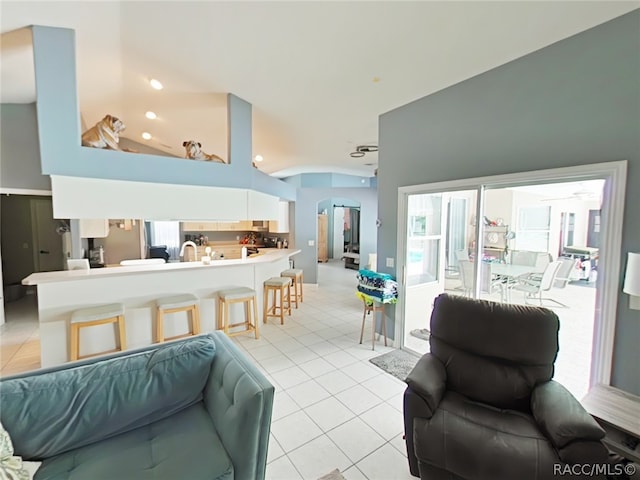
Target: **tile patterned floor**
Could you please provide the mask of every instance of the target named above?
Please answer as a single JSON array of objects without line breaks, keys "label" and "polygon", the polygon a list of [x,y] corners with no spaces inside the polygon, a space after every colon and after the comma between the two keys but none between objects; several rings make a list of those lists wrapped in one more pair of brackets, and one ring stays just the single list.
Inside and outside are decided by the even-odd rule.
[{"label": "tile patterned floor", "polygon": [[[370,320],[365,327],[365,339],[363,345],[358,344],[362,314],[362,303],[354,296],[356,271],[344,269],[341,262],[319,264],[319,282],[317,287],[305,285],[304,301],[282,325],[273,320],[261,327],[261,340],[246,336],[233,337],[235,342],[252,358],[276,388],[266,479],[281,480],[313,480],[338,467],[348,480],[371,479],[410,479],[402,433],[402,394],[406,385],[368,362],[369,358],[392,350],[379,341],[374,352],[370,345]],[[1,376],[39,367],[39,337],[35,295],[27,295],[24,299],[6,304],[7,323],[0,328]],[[565,348],[556,362],[568,366],[565,381],[571,383],[576,358],[589,357],[592,326],[589,311],[592,307],[595,289],[575,287],[556,292],[557,299],[572,304],[570,309],[556,309],[562,319],[561,346],[570,337],[574,340],[572,348]],[[576,380],[575,390],[583,389],[582,380]]]},{"label": "tile patterned floor", "polygon": [[[367,359],[393,350],[378,341],[375,352],[371,350],[370,338],[366,333],[363,345],[358,344],[362,317],[362,303],[355,295],[356,271],[344,269],[342,261],[319,265],[318,287],[305,285],[304,301],[282,325],[273,320],[262,326],[260,341],[248,336],[233,337],[234,341],[252,358],[276,388],[266,478],[276,480],[314,480],[338,467],[347,480],[373,480],[414,479],[409,473],[403,439],[402,398],[405,384],[371,364]],[[39,337],[34,294],[6,305],[7,323],[0,328],[1,376],[39,367]],[[370,332],[371,324],[368,319],[365,332]]]}]

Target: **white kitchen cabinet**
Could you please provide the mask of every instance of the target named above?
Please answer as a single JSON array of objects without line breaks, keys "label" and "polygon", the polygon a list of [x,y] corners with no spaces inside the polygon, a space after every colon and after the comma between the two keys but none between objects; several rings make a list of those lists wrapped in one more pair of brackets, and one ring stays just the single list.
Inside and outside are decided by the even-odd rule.
[{"label": "white kitchen cabinet", "polygon": [[247,190],[247,218],[259,220],[273,220],[278,218],[278,206],[279,200],[277,197],[252,190]]},{"label": "white kitchen cabinet", "polygon": [[278,208],[278,219],[274,221],[270,219],[268,230],[271,233],[289,233],[289,202],[285,201],[279,201]]},{"label": "white kitchen cabinet", "polygon": [[243,221],[225,222],[217,222],[217,226],[216,231],[247,231],[251,229],[251,221],[241,220]]},{"label": "white kitchen cabinet", "polygon": [[183,231],[213,231],[218,230],[218,222],[182,222]]},{"label": "white kitchen cabinet", "polygon": [[79,219],[79,230],[81,238],[104,238],[108,236],[109,232],[109,226],[108,219]]}]

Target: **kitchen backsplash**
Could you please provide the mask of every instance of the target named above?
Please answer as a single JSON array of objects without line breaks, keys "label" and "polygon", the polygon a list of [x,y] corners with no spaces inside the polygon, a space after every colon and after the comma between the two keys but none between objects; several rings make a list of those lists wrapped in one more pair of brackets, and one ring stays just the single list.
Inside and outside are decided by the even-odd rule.
[{"label": "kitchen backsplash", "polygon": [[181,237],[181,241],[185,241],[185,235],[199,236],[202,235],[208,238],[209,242],[234,242],[236,241],[240,242],[246,236],[252,233],[256,236],[256,243],[261,245],[267,243],[264,238],[277,238],[284,242],[285,238],[289,244],[291,244],[288,233],[276,233],[240,231],[193,231],[183,230]]}]

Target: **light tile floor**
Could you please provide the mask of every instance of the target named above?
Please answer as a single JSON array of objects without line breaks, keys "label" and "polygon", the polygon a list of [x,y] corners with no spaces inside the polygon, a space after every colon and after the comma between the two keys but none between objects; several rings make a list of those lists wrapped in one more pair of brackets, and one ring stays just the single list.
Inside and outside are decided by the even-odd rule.
[{"label": "light tile floor", "polygon": [[[276,480],[314,480],[338,467],[347,480],[374,480],[413,479],[408,470],[403,434],[402,399],[405,384],[374,366],[368,359],[392,350],[379,341],[375,351],[371,351],[369,316],[365,326],[365,339],[363,345],[358,344],[362,318],[362,302],[355,296],[357,271],[344,269],[342,261],[319,265],[318,287],[305,285],[304,301],[282,325],[273,320],[261,327],[261,338],[257,341],[251,336],[237,336],[233,339],[256,363],[276,388],[266,478]],[[39,367],[39,337],[34,294],[6,305],[7,323],[0,328],[1,376]]]}]

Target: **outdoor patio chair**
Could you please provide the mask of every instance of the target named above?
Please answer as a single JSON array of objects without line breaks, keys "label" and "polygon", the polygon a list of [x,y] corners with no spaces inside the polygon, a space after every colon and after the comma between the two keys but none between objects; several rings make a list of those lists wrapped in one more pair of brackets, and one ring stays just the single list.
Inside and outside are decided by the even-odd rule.
[{"label": "outdoor patio chair", "polygon": [[562,264],[561,260],[549,263],[544,272],[539,280],[534,278],[519,278],[517,283],[509,287],[512,289],[524,292],[524,300],[526,305],[530,302],[526,301],[531,298],[537,298],[540,306],[543,306],[543,300],[547,300],[555,303],[563,307],[567,307],[566,305],[552,298],[542,298],[543,292],[549,291],[553,286],[559,269]]}]

